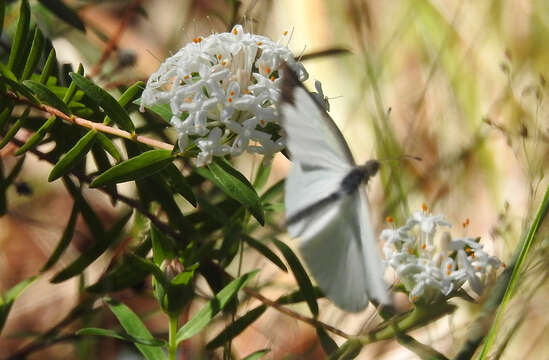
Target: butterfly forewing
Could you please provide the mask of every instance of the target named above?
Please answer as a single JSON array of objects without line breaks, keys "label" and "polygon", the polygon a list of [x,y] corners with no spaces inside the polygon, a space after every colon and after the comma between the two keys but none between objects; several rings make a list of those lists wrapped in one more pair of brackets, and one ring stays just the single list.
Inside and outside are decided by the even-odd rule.
[{"label": "butterfly forewing", "polygon": [[[285,200],[289,234],[294,237],[298,237],[300,251],[311,273],[328,298],[341,308],[350,311],[358,311],[367,306],[370,296],[385,304],[390,303],[383,277],[383,270],[370,220],[368,201],[364,189],[351,189],[352,193],[348,195],[348,189],[342,189],[342,181],[355,166],[351,153],[338,128],[319,103],[303,86],[292,71],[285,67],[283,73],[281,111],[283,125],[287,134],[287,145],[293,162],[291,171],[286,180],[286,189]],[[329,197],[334,201],[323,201]],[[302,216],[292,218],[296,213]],[[321,203],[321,207],[314,205]]]},{"label": "butterfly forewing", "polygon": [[280,106],[283,125],[288,138],[287,145],[293,160],[313,167],[341,168],[347,170],[355,164],[350,151],[339,130],[333,121],[320,105],[317,99],[310,94],[297,79],[294,73],[289,70],[284,72],[285,76],[282,87],[283,101]]}]

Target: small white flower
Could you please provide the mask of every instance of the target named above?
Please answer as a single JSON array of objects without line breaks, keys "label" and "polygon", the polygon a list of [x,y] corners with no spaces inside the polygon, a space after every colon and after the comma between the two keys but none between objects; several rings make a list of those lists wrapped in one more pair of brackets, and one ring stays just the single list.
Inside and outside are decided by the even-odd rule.
[{"label": "small white flower", "polygon": [[409,297],[412,302],[421,301],[425,303],[432,303],[450,295],[467,283],[473,291],[479,295],[482,293],[487,273],[501,267],[501,262],[495,257],[488,255],[475,238],[452,238],[449,231],[438,232],[440,227],[450,227],[449,223],[445,221],[442,215],[431,215],[425,210],[416,212],[407,220],[406,225],[399,228],[386,229],[381,232],[381,239],[385,241],[383,248],[387,264],[394,269],[401,282],[408,291]]},{"label": "small white flower", "polygon": [[223,156],[229,154],[237,156],[245,152],[263,154],[268,162],[276,152],[284,149],[284,138],[278,135],[276,127],[266,127],[270,124],[278,124],[277,100],[280,96],[280,75],[278,71],[283,64],[287,64],[297,73],[300,80],[306,80],[308,75],[303,66],[294,60],[294,56],[288,48],[265,37],[245,32],[241,25],[236,25],[230,32],[215,34],[202,38],[196,38],[162,63],[158,71],[151,75],[142,96],[142,106],[151,106],[157,104],[169,104],[173,116],[170,121],[178,134],[178,144],[182,152],[193,143],[201,150],[197,158],[197,166],[202,166],[211,162],[213,156]]},{"label": "small white flower", "polygon": [[230,152],[230,147],[223,144],[222,131],[220,128],[216,127],[211,130],[206,139],[202,138],[196,140],[196,144],[201,151],[198,155],[197,160],[197,166],[202,166],[211,162],[214,155],[215,156],[222,156]]}]

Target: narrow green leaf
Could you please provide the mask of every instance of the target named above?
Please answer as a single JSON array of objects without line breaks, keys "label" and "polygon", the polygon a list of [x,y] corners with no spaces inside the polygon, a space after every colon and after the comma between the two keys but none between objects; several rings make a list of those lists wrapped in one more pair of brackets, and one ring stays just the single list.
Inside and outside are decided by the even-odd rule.
[{"label": "narrow green leaf", "polygon": [[338,348],[337,344],[329,335],[323,328],[317,327],[316,330],[319,341],[324,351],[328,356],[338,350]]},{"label": "narrow green leaf", "polygon": [[283,271],[287,273],[287,268],[281,259],[263,243],[245,234],[242,234],[242,240],[248,244],[248,245],[256,250],[272,262]]},{"label": "narrow green leaf", "polygon": [[25,55],[24,52],[27,34],[29,33],[30,17],[30,8],[28,0],[22,0],[20,5],[19,18],[17,26],[16,33],[13,40],[8,62],[8,68],[13,70],[16,65],[24,62]]},{"label": "narrow green leaf", "polygon": [[[138,81],[127,89],[119,98],[118,103],[124,108],[131,104],[133,100],[140,96],[145,87],[145,85],[142,81]],[[111,124],[112,120],[109,116],[106,116],[103,123],[109,125]]]},{"label": "narrow green leaf", "polygon": [[269,349],[264,349],[256,351],[242,359],[243,360],[257,360],[261,358],[272,350]]},{"label": "narrow green leaf", "polygon": [[105,336],[114,338],[125,341],[131,342],[137,344],[159,347],[164,347],[167,345],[166,341],[158,339],[152,338],[141,338],[132,336],[126,333],[116,332],[112,330],[99,328],[84,328],[76,331],[77,336],[78,335]]},{"label": "narrow green leaf", "polygon": [[156,265],[160,266],[162,262],[166,259],[170,259],[174,258],[175,254],[174,249],[174,245],[169,239],[166,235],[159,231],[155,225],[151,225],[150,234],[152,244],[153,252],[153,260]]},{"label": "narrow green leaf", "polygon": [[44,138],[47,133],[53,126],[56,122],[57,118],[55,116],[51,116],[29,139],[25,144],[18,149],[14,154],[18,156],[24,153],[37,144]]},{"label": "narrow green leaf", "polygon": [[55,50],[56,49],[52,48],[49,53],[44,66],[42,72],[40,76],[39,82],[43,84],[46,84],[49,76],[51,73],[56,62],[56,55]]},{"label": "narrow green leaf", "polygon": [[239,172],[222,160],[217,159],[208,165],[208,169],[204,168],[197,168],[196,171],[202,176],[213,182],[217,186],[228,196],[241,203],[257,220],[262,226],[264,223],[264,215],[262,206],[256,191],[246,178]]},{"label": "narrow green leaf", "polygon": [[416,340],[410,336],[406,334],[402,333],[398,333],[396,336],[397,341],[403,346],[417,355],[420,359],[425,360],[449,360],[445,356],[431,347],[421,343]]},{"label": "narrow green leaf", "polygon": [[109,94],[101,88],[83,76],[76,73],[70,73],[71,77],[78,87],[82,89],[88,96],[100,106],[101,106],[108,116],[120,127],[125,130],[134,133],[135,128],[128,114],[120,104]]},{"label": "narrow green leaf", "polygon": [[120,264],[100,279],[94,284],[86,288],[86,291],[98,294],[106,294],[111,293],[135,286],[143,282],[147,276],[151,273],[148,268],[143,267],[139,261],[135,256],[129,254],[125,254]]},{"label": "narrow green leaf", "polygon": [[[71,81],[67,91],[65,93],[63,100],[66,104],[69,104],[75,95],[77,91],[77,83],[73,81]],[[84,74],[84,69],[82,64],[80,63],[77,70],[77,74],[82,75]],[[85,109],[86,108],[88,107],[84,105]]]},{"label": "narrow green leaf", "polygon": [[154,176],[143,180],[138,181],[143,181],[148,184],[147,187],[155,189],[154,193],[150,194],[150,198],[151,198],[158,202],[168,217],[170,225],[190,237],[194,231],[192,223],[184,216],[174,197],[173,193],[162,177]]},{"label": "narrow green leaf", "polygon": [[197,202],[191,187],[185,178],[182,174],[177,168],[174,164],[169,164],[166,168],[162,170],[162,175],[170,188],[171,188],[173,192],[178,193],[181,195],[195,207],[197,206]]},{"label": "narrow green leaf", "polygon": [[[112,299],[108,298],[104,300],[108,305],[110,309],[117,318],[122,326],[130,336],[141,339],[150,340],[154,340],[154,338],[140,319],[132,310],[123,304]],[[135,345],[147,360],[166,360],[167,358],[164,352],[158,347],[154,347],[137,343]]]},{"label": "narrow green leaf", "polygon": [[72,9],[66,5],[60,0],[38,0],[42,5],[50,10],[54,14],[59,17],[63,21],[79,30],[85,32],[85,28],[84,24],[81,20],[76,12]]},{"label": "narrow green leaf", "polygon": [[27,286],[31,284],[38,276],[33,276],[24,280],[13,287],[0,297],[0,335],[7,319],[10,310],[14,302]]},{"label": "narrow green leaf", "polygon": [[[99,141],[101,133],[98,133],[98,136],[96,136],[96,141],[92,147],[91,152],[96,165],[99,172],[103,172],[106,171],[112,167],[108,157],[104,150],[99,143]],[[116,184],[107,186],[109,194],[111,198],[111,202],[113,206],[116,206],[118,195],[118,190]]]},{"label": "narrow green leaf", "polygon": [[16,82],[18,82],[18,80],[14,73],[2,62],[0,62],[0,74],[5,77],[10,79]]},{"label": "narrow green leaf", "polygon": [[[10,116],[14,106],[12,102],[8,101],[4,102],[0,100],[0,104],[4,107],[0,112],[0,130],[1,130],[5,127],[6,123],[10,120]],[[1,99],[4,100],[6,99]]]},{"label": "narrow green leaf", "polygon": [[6,186],[7,186],[11,185],[19,174],[23,166],[25,159],[25,157],[21,157],[12,169],[12,170],[6,178],[5,180]]},{"label": "narrow green leaf", "polygon": [[30,51],[27,58],[24,69],[22,74],[21,79],[28,79],[31,75],[37,63],[44,48],[44,42],[45,44],[44,37],[40,29],[36,26],[34,31],[34,35]]},{"label": "narrow green leaf", "polygon": [[22,82],[25,86],[35,93],[40,101],[57,109],[67,115],[71,115],[72,113],[68,106],[59,98],[45,85],[39,82],[31,80],[26,80]]},{"label": "narrow green leaf", "polygon": [[40,105],[40,102],[28,88],[18,82],[11,79],[5,76],[1,76],[0,80],[9,86],[20,95],[24,96],[25,97],[31,102],[36,105]]},{"label": "narrow green leaf", "polygon": [[29,114],[31,108],[27,108],[23,114],[20,119],[18,119],[8,131],[0,143],[0,149],[1,149],[9,143],[21,128],[22,122],[22,118],[26,118]]},{"label": "narrow green leaf", "polygon": [[317,316],[319,311],[315,293],[314,288],[311,281],[302,265],[297,257],[293,252],[286,244],[281,241],[277,239],[273,239],[273,242],[277,247],[283,254],[287,261],[290,267],[299,286],[301,292],[302,292],[311,311],[314,316]]},{"label": "narrow green leaf", "polygon": [[[154,113],[164,120],[168,123],[169,123],[173,115],[171,111],[170,106],[169,104],[154,104],[156,105],[149,106],[145,106],[145,109],[150,111]],[[142,104],[141,99],[138,99],[133,102],[137,105],[141,105]]]},{"label": "narrow green leaf", "polygon": [[90,130],[57,162],[49,174],[48,181],[52,182],[65,175],[80,163],[91,149],[96,139],[97,131],[95,130]]},{"label": "narrow green leaf", "polygon": [[268,202],[279,196],[283,193],[285,183],[284,178],[273,185],[263,194],[262,193],[261,200],[263,202]]},{"label": "narrow green leaf", "polygon": [[[549,186],[548,186],[534,218],[530,226],[526,235],[522,239],[513,257],[513,261],[508,268],[512,268],[512,273],[509,279],[503,295],[499,294],[499,291],[494,291],[492,296],[485,306],[493,306],[492,312],[497,306],[497,311],[488,335],[486,337],[479,360],[486,359],[489,351],[495,340],[505,308],[512,296],[521,274],[527,257],[537,235],[539,229],[549,211]],[[496,288],[502,288],[506,284],[497,284]],[[500,275],[500,278],[505,279],[506,277]]]},{"label": "narrow green leaf", "polygon": [[120,162],[122,159],[122,157],[118,149],[114,143],[104,134],[99,132],[98,134],[97,132],[97,140],[101,145],[102,148],[107,152],[114,158],[116,162]]},{"label": "narrow green leaf", "polygon": [[169,282],[166,277],[163,271],[154,263],[142,257],[130,253],[129,255],[132,259],[135,268],[145,270],[154,276],[154,278],[164,286],[167,286]]},{"label": "narrow green leaf", "polygon": [[270,174],[272,166],[271,164],[266,165],[265,161],[265,157],[261,163],[255,177],[253,185],[256,190],[258,191],[262,189],[265,185],[266,184]]},{"label": "narrow green leaf", "polygon": [[130,211],[121,217],[115,224],[112,229],[101,238],[95,240],[92,246],[82,253],[79,257],[66,267],[55,275],[51,282],[54,283],[59,283],[81,273],[86,268],[107,250],[111,246],[115,245],[116,241],[120,236],[121,231],[131,216],[132,212]]},{"label": "narrow green leaf", "polygon": [[206,345],[206,349],[213,349],[223,345],[224,344],[229,342],[237,336],[248,327],[248,326],[254,322],[266,311],[267,307],[266,305],[260,305],[239,318],[233,322],[229,325],[223,330],[213,339]]},{"label": "narrow green leaf", "polygon": [[193,336],[199,332],[207,325],[208,325],[215,315],[224,308],[245,285],[249,281],[259,272],[257,270],[248,273],[232,281],[226,286],[209,301],[182,327],[177,331],[176,340],[177,344]]},{"label": "narrow green leaf", "polygon": [[50,269],[58,260],[68,246],[74,234],[75,227],[78,213],[78,208],[75,202],[74,204],[67,225],[54,251],[50,256],[46,263],[41,270],[42,273]]},{"label": "narrow green leaf", "polygon": [[166,150],[150,150],[138,156],[125,161],[113,167],[96,178],[91,182],[90,187],[100,187],[105,185],[125,182],[143,178],[163,169],[169,165],[174,159],[170,151]]},{"label": "narrow green leaf", "polygon": [[[285,295],[284,295],[278,298],[276,302],[279,304],[283,305],[288,304],[294,304],[300,302],[305,301],[305,298],[300,290],[297,290],[289,294]],[[323,298],[325,296],[320,289],[316,285],[313,289],[315,297],[315,299]]]}]

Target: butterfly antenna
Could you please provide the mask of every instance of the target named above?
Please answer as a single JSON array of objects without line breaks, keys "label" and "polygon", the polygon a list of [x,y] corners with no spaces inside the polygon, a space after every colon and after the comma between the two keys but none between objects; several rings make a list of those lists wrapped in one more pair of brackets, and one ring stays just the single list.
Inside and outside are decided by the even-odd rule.
[{"label": "butterfly antenna", "polygon": [[409,159],[417,161],[422,161],[422,158],[418,156],[408,155],[405,154],[398,157],[392,158],[378,159],[379,162],[392,161],[401,161],[404,159]]}]

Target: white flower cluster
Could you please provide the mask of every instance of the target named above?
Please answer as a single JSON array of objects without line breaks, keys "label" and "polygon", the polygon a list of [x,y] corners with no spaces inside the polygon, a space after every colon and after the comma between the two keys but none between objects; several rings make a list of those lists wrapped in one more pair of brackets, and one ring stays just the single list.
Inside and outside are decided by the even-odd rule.
[{"label": "white flower cluster", "polygon": [[193,142],[200,150],[197,160],[197,166],[202,166],[211,162],[213,156],[240,155],[245,151],[263,154],[268,161],[277,152],[284,148],[284,139],[280,134],[266,131],[267,124],[277,123],[278,116],[277,103],[280,93],[279,87],[280,77],[278,70],[285,62],[297,73],[300,80],[306,80],[308,75],[303,66],[294,60],[294,56],[287,47],[266,37],[244,32],[241,25],[236,25],[230,32],[214,34],[204,38],[198,37],[167,59],[149,79],[142,95],[142,105],[169,104],[172,112],[171,123],[179,134],[178,143],[182,152]]},{"label": "white flower cluster", "polygon": [[442,215],[432,215],[426,212],[428,208],[424,207],[424,211],[414,212],[403,227],[383,230],[380,237],[385,241],[383,249],[387,264],[393,268],[404,286],[409,293],[409,297],[412,302],[434,303],[458,290],[467,282],[472,290],[479,295],[482,293],[488,275],[502,265],[499,259],[486,253],[476,239],[467,237],[453,239],[448,231],[439,231],[439,228],[449,228],[450,224],[445,221]]}]

